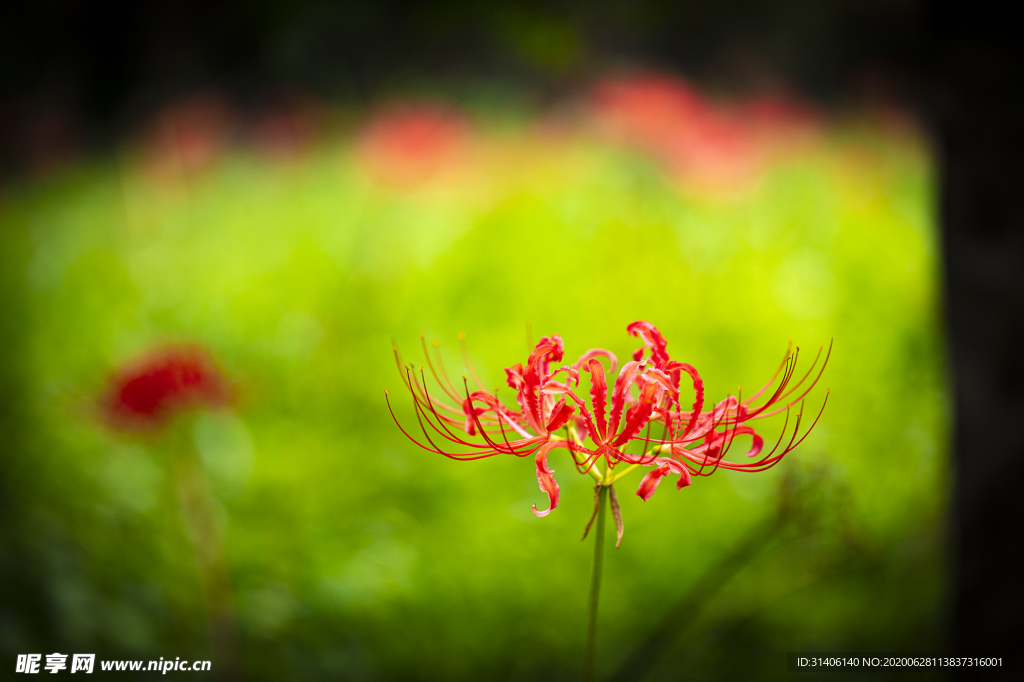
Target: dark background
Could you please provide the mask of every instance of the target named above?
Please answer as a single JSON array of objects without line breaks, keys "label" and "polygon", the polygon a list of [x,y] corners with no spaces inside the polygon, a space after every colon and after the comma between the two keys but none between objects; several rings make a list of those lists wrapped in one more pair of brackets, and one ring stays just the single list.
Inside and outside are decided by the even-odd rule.
[{"label": "dark background", "polygon": [[891,101],[918,111],[930,131],[939,167],[941,195],[938,210],[944,236],[947,328],[955,399],[954,498],[949,546],[955,574],[950,652],[1013,655],[1023,614],[1020,506],[1022,396],[1022,200],[1022,108],[1019,26],[999,3],[848,0],[827,3],[799,0],[580,2],[312,2],[198,2],[94,3],[53,0],[7,6],[0,20],[0,171],[6,180],[47,165],[63,155],[100,151],[168,100],[204,88],[215,88],[254,103],[284,88],[300,88],[331,101],[364,103],[395,89],[453,87],[489,80],[510,89],[553,95],[585,82],[607,69],[639,64],[684,71],[712,90],[790,87],[828,107]]},{"label": "dark background", "polygon": [[98,3],[57,0],[11,5],[0,23],[0,146],[8,173],[47,153],[47,145],[89,148],[108,142],[164,102],[199,89],[214,88],[255,103],[284,88],[299,88],[335,102],[361,102],[390,90],[488,84],[552,97],[611,69],[636,65],[682,71],[713,90],[773,89],[785,84],[828,104],[888,98],[904,105],[919,103],[923,73],[926,8],[919,1],[841,0],[834,2],[742,0],[736,2],[641,0],[637,2],[535,2],[513,0],[485,3],[451,0],[420,3],[299,1]]},{"label": "dark background", "polygon": [[1017,85],[1021,62],[1020,29],[1001,5],[945,2],[933,6],[927,50],[930,81],[926,100],[932,121],[940,175],[940,223],[944,237],[947,321],[956,419],[954,427],[954,497],[950,541],[955,573],[952,647],[959,650],[980,650],[992,645],[1006,652],[1019,652],[1024,599],[1018,579],[1024,559],[1019,540],[1024,532],[1019,494],[1012,485],[1024,472],[1021,444],[1008,437],[1001,425],[1022,423],[1022,308],[1024,301],[1024,246],[1021,229],[1024,218],[1020,196],[1024,139],[1019,122],[1024,114],[1024,100]]}]

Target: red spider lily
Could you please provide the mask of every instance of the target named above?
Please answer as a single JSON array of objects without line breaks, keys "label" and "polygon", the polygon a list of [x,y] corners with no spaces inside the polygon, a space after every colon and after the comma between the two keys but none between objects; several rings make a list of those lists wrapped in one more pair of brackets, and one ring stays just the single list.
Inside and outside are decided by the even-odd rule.
[{"label": "red spider lily", "polygon": [[177,347],[157,351],[119,370],[111,381],[104,407],[108,420],[118,426],[149,428],[159,426],[183,409],[200,406],[216,407],[226,403],[229,396],[227,385],[210,359],[198,348]]},{"label": "red spider lily", "polygon": [[[694,366],[670,359],[664,337],[654,325],[639,320],[626,328],[644,344],[618,372],[610,396],[603,359],[613,375],[619,364],[613,352],[591,348],[570,365],[561,365],[564,347],[560,336],[543,337],[523,363],[506,368],[507,385],[516,391],[517,411],[505,405],[495,394],[484,391],[463,347],[463,355],[478,390],[471,391],[464,376],[462,392],[450,381],[435,341],[433,359],[423,343],[427,366],[450,403],[428,391],[423,367],[404,366],[395,347],[396,361],[411,396],[425,442],[415,439],[395,420],[405,435],[422,448],[454,459],[469,460],[504,454],[534,458],[539,488],[549,496],[549,509],[533,513],[544,517],[558,505],[559,488],[546,458],[558,447],[569,451],[578,472],[591,475],[606,487],[640,465],[654,467],[642,480],[637,494],[647,501],[666,474],[679,474],[678,489],[690,485],[693,476],[708,476],[719,468],[750,472],[767,470],[803,441],[818,419],[800,436],[803,400],[820,378],[828,359],[827,353],[813,380],[809,380],[821,357],[821,352],[800,380],[793,382],[799,349],[786,354],[778,370],[766,384],[747,399],[729,396],[709,410],[704,410],[704,382]],[[764,440],[749,423],[786,412],[786,420],[778,441],[771,451],[762,455]],[[745,462],[731,462],[724,458],[737,436],[750,435],[753,441]],[[580,370],[590,375],[590,404],[578,394]],[[695,395],[693,404],[681,404],[681,380],[684,374]],[[794,404],[802,405],[785,446],[780,448],[790,425],[789,412]],[[631,441],[643,442],[646,452],[632,455],[626,451]],[[651,428],[658,424],[661,437],[651,437]]]}]

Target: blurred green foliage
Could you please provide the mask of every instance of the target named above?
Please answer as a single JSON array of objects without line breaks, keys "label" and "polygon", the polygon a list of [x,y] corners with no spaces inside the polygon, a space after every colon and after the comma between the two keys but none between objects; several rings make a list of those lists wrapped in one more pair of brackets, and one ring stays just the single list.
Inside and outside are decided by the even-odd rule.
[{"label": "blurred green foliage", "polygon": [[[154,178],[134,151],[79,166],[56,179],[7,187],[0,199],[0,269],[2,273],[3,533],[0,563],[5,592],[0,635],[5,656],[32,651],[95,652],[99,658],[205,657],[209,650],[196,567],[173,482],[174,443],[191,442],[207,472],[223,536],[245,665],[249,679],[574,679],[579,671],[591,547],[578,541],[593,504],[592,484],[559,455],[551,460],[563,492],[557,512],[537,520],[529,506],[546,503],[529,460],[498,458],[460,464],[419,450],[398,432],[384,403],[387,388],[405,425],[416,422],[391,356],[392,339],[414,361],[421,331],[440,340],[450,371],[462,373],[455,335],[464,330],[473,364],[486,380],[503,387],[503,367],[526,359],[526,322],[535,336],[560,333],[569,358],[597,345],[625,357],[639,344],[624,331],[637,318],[659,325],[673,355],[700,369],[712,400],[768,380],[791,338],[809,355],[834,338],[836,347],[822,383],[833,391],[822,421],[803,445],[768,473],[719,473],[679,492],[666,483],[647,504],[634,496],[637,474],[618,485],[626,524],[623,546],[607,553],[599,632],[599,675],[668,679],[785,678],[786,650],[934,650],[942,632],[942,524],[946,500],[946,400],[939,321],[931,166],[916,139],[860,124],[834,126],[812,146],[768,165],[749,186],[730,192],[699,191],[672,181],[651,159],[579,134],[548,134],[480,118],[473,148],[458,170],[411,187],[391,187],[366,173],[351,135],[339,133],[289,161],[234,149],[201,170]],[[232,410],[183,416],[163,435],[115,433],[99,419],[97,402],[114,367],[170,341],[200,343],[221,363],[238,396]],[[633,654],[657,643],[641,671]]]}]

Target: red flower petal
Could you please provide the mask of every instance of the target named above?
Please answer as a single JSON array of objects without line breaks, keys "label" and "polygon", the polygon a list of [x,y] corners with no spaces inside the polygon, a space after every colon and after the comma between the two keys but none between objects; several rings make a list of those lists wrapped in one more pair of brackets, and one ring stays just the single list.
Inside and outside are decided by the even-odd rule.
[{"label": "red flower petal", "polygon": [[617,432],[618,426],[630,387],[636,379],[637,374],[642,366],[640,362],[632,361],[625,364],[619,373],[613,390],[611,412],[607,433],[610,435]]},{"label": "red flower petal", "polygon": [[678,473],[680,477],[677,486],[677,490],[691,485],[691,478],[690,473],[686,467],[680,463],[667,457],[659,457],[655,461],[659,466],[647,474],[641,482],[636,494],[646,501],[653,495],[663,477],[671,473]]},{"label": "red flower petal", "polygon": [[549,443],[541,447],[536,456],[536,473],[540,490],[549,496],[549,508],[544,511],[538,511],[537,506],[533,505],[532,509],[536,516],[543,517],[547,515],[558,506],[559,491],[559,487],[553,475],[553,470],[548,467],[546,459],[548,453],[555,445],[555,443]]},{"label": "red flower petal", "polygon": [[618,367],[618,361],[615,354],[605,349],[594,348],[587,351],[573,364],[573,368],[579,370],[592,359],[603,357],[609,361],[610,365],[610,372],[614,373]]},{"label": "red flower petal", "polygon": [[521,389],[525,382],[523,376],[523,369],[522,364],[518,363],[512,367],[504,368],[507,376],[507,385],[517,391]]},{"label": "red flower petal", "polygon": [[562,399],[556,405],[552,411],[550,419],[546,427],[548,433],[556,431],[566,424],[574,411],[573,407],[566,404],[566,400]]},{"label": "red flower petal", "polygon": [[607,400],[607,384],[603,367],[597,359],[590,359],[585,368],[591,373],[591,395],[593,410],[596,420],[596,428],[602,440],[607,437],[606,404]]},{"label": "red flower petal", "polygon": [[630,415],[622,432],[612,443],[616,446],[620,446],[634,438],[648,421],[652,413],[659,387],[655,381],[647,381],[642,389],[639,401],[630,411]]},{"label": "red flower petal", "polygon": [[634,354],[634,359],[639,361],[642,357],[645,349],[650,349],[652,353],[651,358],[655,366],[660,368],[665,363],[669,361],[669,356],[666,350],[667,343],[660,331],[651,323],[644,321],[636,321],[627,326],[627,332],[642,339],[646,344]]},{"label": "red flower petal", "polygon": [[687,427],[683,434],[684,437],[696,424],[704,403],[704,386],[703,381],[696,369],[692,366],[686,363],[672,361],[667,363],[664,369],[674,373],[680,371],[686,372],[691,378],[696,395],[691,414]]}]

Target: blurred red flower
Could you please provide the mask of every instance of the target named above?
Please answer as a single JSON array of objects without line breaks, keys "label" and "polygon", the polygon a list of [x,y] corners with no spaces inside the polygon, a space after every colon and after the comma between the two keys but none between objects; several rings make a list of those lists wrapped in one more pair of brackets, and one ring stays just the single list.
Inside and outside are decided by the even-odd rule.
[{"label": "blurred red flower", "polygon": [[709,101],[693,86],[680,78],[649,74],[607,79],[598,84],[591,93],[591,111],[602,133],[617,142],[639,148],[659,161],[669,173],[687,182],[707,187],[731,187],[749,180],[757,170],[766,153],[792,142],[795,134],[804,136],[815,129],[817,120],[812,111],[787,98],[777,96],[754,98],[737,106],[723,106]]},{"label": "blurred red flower", "polygon": [[162,425],[180,411],[195,407],[215,407],[225,405],[230,397],[227,383],[206,353],[195,347],[174,347],[155,351],[127,365],[116,372],[110,383],[104,405],[106,417],[113,425],[129,428],[149,428]]},{"label": "blurred red flower", "polygon": [[431,178],[439,171],[457,161],[469,138],[469,126],[464,117],[450,108],[435,104],[407,104],[392,106],[382,110],[372,117],[361,134],[359,145],[361,157],[373,175],[384,183],[404,188],[415,186]]},{"label": "blurred red flower", "polygon": [[652,75],[639,75],[634,77],[608,79],[599,83],[591,93],[591,102],[594,113],[609,134],[624,142],[635,144],[654,153],[671,152],[665,148],[681,137],[692,135],[712,114],[710,106],[696,89],[681,79]]},{"label": "blurred red flower", "polygon": [[626,78],[605,80],[593,90],[592,107],[601,128],[614,140],[640,148],[660,161],[671,174],[710,183],[733,182],[749,175],[756,160],[756,150],[749,132],[739,119],[714,106],[694,88],[681,79],[652,75],[643,75]]},{"label": "blurred red flower", "polygon": [[[694,366],[670,359],[664,337],[654,325],[640,320],[629,325],[627,331],[645,343],[618,372],[608,401],[608,385],[602,358],[614,373],[618,365],[615,355],[605,349],[590,349],[570,365],[553,366],[562,361],[564,346],[560,336],[543,337],[524,363],[506,368],[507,384],[515,391],[519,410],[513,410],[482,388],[463,348],[464,360],[479,390],[470,392],[466,378],[461,393],[449,380],[436,345],[433,361],[423,344],[427,365],[452,405],[429,393],[421,366],[418,377],[412,366],[404,366],[395,348],[395,355],[407,389],[411,392],[425,443],[402,431],[421,448],[456,459],[471,460],[503,454],[535,458],[536,474],[541,490],[549,496],[549,510],[533,512],[542,517],[558,506],[559,487],[547,462],[548,454],[558,448],[569,450],[577,470],[608,486],[636,467],[654,466],[641,483],[637,494],[647,501],[666,474],[679,474],[679,489],[691,483],[691,476],[707,476],[719,468],[750,472],[767,470],[803,441],[817,420],[798,438],[802,414],[797,414],[789,441],[779,450],[788,428],[790,407],[802,401],[819,379],[829,358],[827,353],[815,378],[808,381],[822,353],[799,381],[793,382],[798,353],[787,352],[777,372],[762,388],[746,399],[731,396],[704,411],[704,382]],[[764,440],[751,425],[752,421],[784,413],[788,416],[772,452],[762,454]],[[736,436],[752,436],[747,462],[732,462],[724,459]],[[590,404],[578,395],[580,370],[590,374]],[[685,375],[695,395],[692,404],[681,404],[681,378]],[[644,445],[640,453],[627,452],[633,441]],[[452,452],[449,444],[470,449],[466,452]],[[650,432],[656,424],[661,435]]]}]

